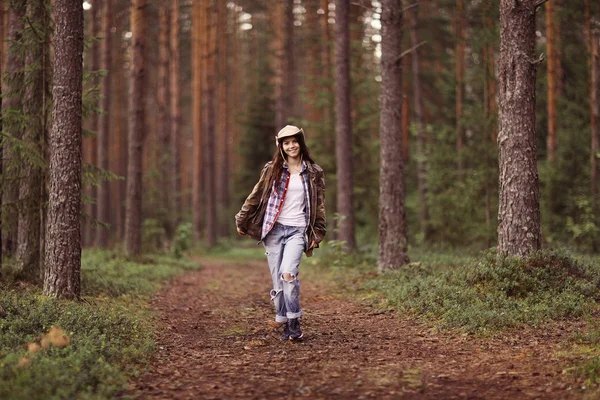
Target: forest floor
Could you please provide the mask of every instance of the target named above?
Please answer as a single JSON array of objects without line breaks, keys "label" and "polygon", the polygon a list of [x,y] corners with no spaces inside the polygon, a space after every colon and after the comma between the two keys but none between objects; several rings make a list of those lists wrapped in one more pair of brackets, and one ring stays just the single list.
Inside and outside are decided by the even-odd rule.
[{"label": "forest floor", "polygon": [[569,323],[554,324],[544,329],[511,331],[489,337],[481,337],[440,330],[394,312],[384,312],[348,299],[332,290],[332,283],[311,274],[310,279],[302,278],[303,331],[306,337],[300,342],[280,342],[280,328],[274,326],[272,306],[269,300],[270,278],[265,262],[254,261],[242,262],[199,259],[204,268],[176,278],[155,295],[151,306],[156,310],[160,329],[157,339],[157,350],[148,372],[131,384],[128,394],[141,399],[263,399],[304,397],[318,399],[513,399],[530,398],[549,399],[594,398],[594,394],[581,390],[581,383],[564,370],[570,365],[560,353],[580,325]]}]

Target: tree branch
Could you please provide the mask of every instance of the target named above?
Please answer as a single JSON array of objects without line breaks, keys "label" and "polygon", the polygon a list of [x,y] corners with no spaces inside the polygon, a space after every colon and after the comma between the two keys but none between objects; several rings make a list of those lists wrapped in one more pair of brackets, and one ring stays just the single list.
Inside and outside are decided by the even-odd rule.
[{"label": "tree branch", "polygon": [[419,43],[411,48],[406,50],[399,55],[395,61],[397,63],[404,57],[413,52],[420,47],[428,43],[425,41],[423,41]]},{"label": "tree branch", "polygon": [[536,8],[542,5],[548,1],[549,0],[538,0],[536,3],[534,8]]}]

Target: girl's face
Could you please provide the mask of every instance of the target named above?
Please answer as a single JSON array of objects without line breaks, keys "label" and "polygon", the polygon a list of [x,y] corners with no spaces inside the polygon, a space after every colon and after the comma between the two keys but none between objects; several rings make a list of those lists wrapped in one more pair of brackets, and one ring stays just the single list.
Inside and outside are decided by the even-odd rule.
[{"label": "girl's face", "polygon": [[291,137],[289,138],[285,138],[282,142],[282,147],[283,151],[287,154],[287,156],[294,159],[299,157],[300,155],[300,145],[295,137]]}]

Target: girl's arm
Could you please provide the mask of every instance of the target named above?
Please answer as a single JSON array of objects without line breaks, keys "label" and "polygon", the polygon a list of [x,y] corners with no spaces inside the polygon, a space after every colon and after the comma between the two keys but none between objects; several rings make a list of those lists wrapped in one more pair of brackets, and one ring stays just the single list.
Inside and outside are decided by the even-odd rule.
[{"label": "girl's arm", "polygon": [[235,216],[237,228],[245,232],[247,228],[248,216],[250,215],[255,211],[259,204],[265,187],[269,168],[272,162],[268,162],[262,170],[259,180],[254,187],[252,191],[245,201],[240,211]]}]

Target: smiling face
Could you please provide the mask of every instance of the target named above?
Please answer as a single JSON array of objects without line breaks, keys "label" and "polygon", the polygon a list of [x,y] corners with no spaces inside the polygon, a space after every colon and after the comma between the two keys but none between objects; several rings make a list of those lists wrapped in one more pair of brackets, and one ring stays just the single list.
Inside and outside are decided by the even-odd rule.
[{"label": "smiling face", "polygon": [[301,153],[301,149],[300,145],[298,141],[295,137],[287,137],[282,140],[281,144],[282,148],[286,155],[290,158],[295,159],[299,158]]}]

